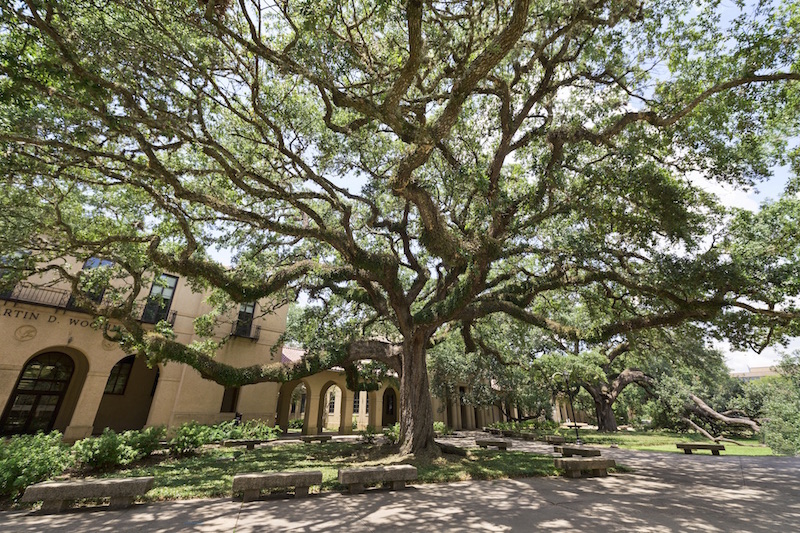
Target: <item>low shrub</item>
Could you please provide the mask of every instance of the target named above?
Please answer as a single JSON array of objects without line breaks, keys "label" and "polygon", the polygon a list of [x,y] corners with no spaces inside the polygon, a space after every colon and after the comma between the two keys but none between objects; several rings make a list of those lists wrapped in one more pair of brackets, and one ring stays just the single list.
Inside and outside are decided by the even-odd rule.
[{"label": "low shrub", "polygon": [[73,449],[77,463],[83,467],[92,469],[99,468],[107,468],[129,463],[137,459],[137,452],[125,439],[109,428],[105,428],[100,436],[86,438],[75,443]]},{"label": "low shrub", "polygon": [[442,435],[449,435],[453,433],[453,429],[449,427],[443,422],[439,421],[435,421],[433,425],[434,431]]},{"label": "low shrub", "polygon": [[212,442],[234,439],[272,440],[278,438],[278,430],[259,420],[249,420],[243,423],[236,424],[232,419],[209,427],[209,437]]},{"label": "low shrub", "polygon": [[73,460],[70,447],[62,442],[62,436],[60,432],[54,431],[48,434],[40,433],[33,435],[19,435],[4,439],[0,439],[0,496],[18,497],[28,485],[49,479],[60,474],[65,470],[73,465]]},{"label": "low shrub", "polygon": [[121,438],[124,442],[134,450],[136,460],[150,456],[155,451],[160,448],[160,442],[164,437],[166,431],[164,426],[154,426],[137,431],[133,430],[122,433]]},{"label": "low shrub", "polygon": [[168,442],[170,453],[175,456],[184,456],[196,453],[200,447],[213,441],[214,439],[214,433],[209,426],[205,426],[194,422],[188,422],[183,424],[175,430]]},{"label": "low shrub", "polygon": [[375,428],[371,425],[367,425],[365,429],[361,433],[361,438],[362,442],[369,444],[374,444],[376,440],[377,434],[376,436]]},{"label": "low shrub", "polygon": [[288,427],[291,429],[301,429],[303,428],[304,420],[302,419],[290,419],[288,423]]},{"label": "low shrub", "polygon": [[388,427],[384,429],[384,436],[388,439],[389,443],[393,445],[399,443],[400,431],[400,426],[398,422],[392,426]]}]

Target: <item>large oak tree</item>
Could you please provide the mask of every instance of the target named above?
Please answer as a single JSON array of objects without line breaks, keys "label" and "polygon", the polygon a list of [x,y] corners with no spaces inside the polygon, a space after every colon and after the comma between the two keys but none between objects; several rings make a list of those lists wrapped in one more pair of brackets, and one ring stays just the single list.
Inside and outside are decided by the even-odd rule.
[{"label": "large oak tree", "polygon": [[[500,313],[578,341],[605,342],[630,331],[745,311],[788,324],[793,315],[785,287],[762,292],[744,283],[713,238],[725,216],[713,198],[694,185],[697,176],[745,186],[766,176],[798,123],[792,109],[798,79],[797,6],[764,3],[725,10],[716,2],[599,0],[391,1],[332,0],[3,0],[0,4],[0,158],[4,180],[2,240],[7,251],[27,249],[33,259],[6,261],[8,266],[54,270],[74,283],[80,305],[121,325],[120,340],[155,361],[174,360],[191,364],[205,377],[230,385],[285,379],[363,358],[377,359],[400,374],[402,443],[404,452],[432,453],[434,437],[425,350],[458,324],[466,334],[484,318]],[[159,269],[180,273],[234,301],[290,300],[303,291],[313,299],[335,299],[367,325],[356,332],[380,331],[384,341],[349,342],[348,349],[322,350],[294,368],[269,366],[233,369],[213,360],[214,342],[180,345],[162,328],[147,331],[136,320],[136,296]],[[79,294],[101,274],[76,274],[59,261],[67,255],[114,259],[110,275],[126,280],[102,306]],[[589,298],[606,298],[621,311],[588,330],[560,322],[558,306]],[[235,254],[230,269],[214,259],[218,247]]]}]

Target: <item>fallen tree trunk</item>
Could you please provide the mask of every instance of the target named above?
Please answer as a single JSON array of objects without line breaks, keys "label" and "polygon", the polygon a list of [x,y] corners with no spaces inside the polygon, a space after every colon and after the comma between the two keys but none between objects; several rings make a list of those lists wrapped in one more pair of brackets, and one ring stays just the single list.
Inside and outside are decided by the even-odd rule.
[{"label": "fallen tree trunk", "polygon": [[717,421],[727,425],[737,425],[749,427],[753,431],[757,433],[762,431],[758,423],[748,418],[736,417],[730,417],[716,411],[709,406],[700,398],[693,394],[689,394],[689,398],[693,403],[688,405],[687,409],[699,416]]},{"label": "fallen tree trunk", "polygon": [[681,417],[682,421],[710,440],[718,443],[723,442],[734,444],[741,446],[742,444],[734,440],[730,439],[721,436],[713,437],[710,433],[687,417]]}]

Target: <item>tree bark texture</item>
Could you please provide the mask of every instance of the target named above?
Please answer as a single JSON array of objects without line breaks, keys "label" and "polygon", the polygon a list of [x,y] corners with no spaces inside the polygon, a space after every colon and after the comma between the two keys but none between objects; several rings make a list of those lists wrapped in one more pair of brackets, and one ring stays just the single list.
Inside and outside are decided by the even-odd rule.
[{"label": "tree bark texture", "polygon": [[605,432],[616,432],[618,429],[616,419],[613,410],[613,399],[608,396],[601,393],[593,397],[594,401],[598,427],[598,431]]},{"label": "tree bark texture", "polygon": [[403,344],[401,382],[401,414],[400,418],[401,430],[401,453],[406,454],[410,453],[419,456],[431,456],[438,455],[438,449],[434,441],[433,422],[433,410],[426,361],[426,349],[427,337],[420,335],[415,335],[405,340]]}]

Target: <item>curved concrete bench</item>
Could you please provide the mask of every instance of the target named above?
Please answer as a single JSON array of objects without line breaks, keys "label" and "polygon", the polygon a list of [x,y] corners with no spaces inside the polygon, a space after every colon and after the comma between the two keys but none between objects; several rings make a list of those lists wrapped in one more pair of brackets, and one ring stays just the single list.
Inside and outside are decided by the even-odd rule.
[{"label": "curved concrete bench", "polygon": [[725,451],[725,446],[721,444],[701,443],[677,443],[676,447],[683,450],[685,454],[692,454],[692,450],[707,450],[711,451],[712,455],[720,455],[719,451]]},{"label": "curved concrete bench", "polygon": [[101,498],[110,497],[109,508],[116,509],[128,507],[132,504],[135,497],[146,493],[154,486],[154,477],[137,477],[135,478],[127,478],[63,481],[52,481],[35,484],[28,487],[20,501],[25,502],[43,501],[42,511],[46,513],[56,513],[66,509],[73,500],[85,498]]},{"label": "curved concrete bench", "polygon": [[319,441],[321,443],[331,440],[331,435],[326,435],[319,434],[315,435],[303,435],[298,438],[305,443],[310,443],[315,441]]},{"label": "curved concrete bench", "polygon": [[386,466],[340,469],[338,475],[339,483],[348,486],[351,494],[363,493],[365,485],[377,483],[391,484],[392,490],[399,490],[405,488],[405,481],[414,481],[417,477],[417,471],[416,467],[409,465],[391,465]]},{"label": "curved concrete bench", "polygon": [[592,448],[588,448],[571,446],[554,446],[554,450],[556,453],[560,453],[565,457],[571,457],[575,455],[586,457],[599,457],[601,454],[600,450]]},{"label": "curved concrete bench", "polygon": [[482,448],[492,447],[496,447],[500,450],[507,450],[510,444],[506,441],[498,439],[476,439],[476,445]]},{"label": "curved concrete bench", "polygon": [[558,458],[554,460],[556,468],[564,470],[568,477],[576,478],[581,477],[581,472],[587,472],[593,476],[607,476],[607,469],[617,466],[613,459],[573,457],[571,458]]},{"label": "curved concrete bench", "polygon": [[295,487],[295,498],[307,497],[310,485],[321,485],[323,475],[321,471],[289,471],[287,472],[257,473],[238,474],[233,478],[232,490],[234,494],[242,491],[244,503],[260,498],[261,490],[266,489]]}]

